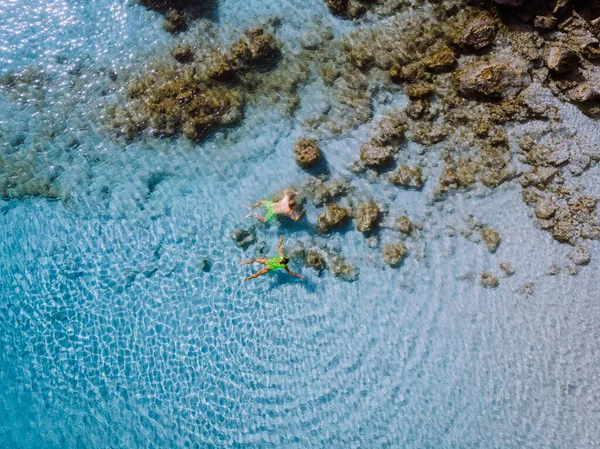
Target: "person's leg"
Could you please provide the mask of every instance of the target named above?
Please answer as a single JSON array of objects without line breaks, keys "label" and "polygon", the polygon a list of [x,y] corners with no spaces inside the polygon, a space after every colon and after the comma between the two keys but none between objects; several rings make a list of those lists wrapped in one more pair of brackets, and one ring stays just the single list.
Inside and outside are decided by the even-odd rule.
[{"label": "person's leg", "polygon": [[271,269],[267,267],[264,267],[264,268],[257,272],[245,278],[244,281],[250,280],[258,277],[265,274],[270,271],[271,271]]},{"label": "person's leg", "polygon": [[266,223],[267,220],[265,218],[258,216],[254,214],[250,214],[246,217],[250,217],[254,218],[259,221],[263,223]]},{"label": "person's leg", "polygon": [[258,258],[254,258],[249,260],[244,261],[240,261],[240,264],[250,264],[258,261]]}]

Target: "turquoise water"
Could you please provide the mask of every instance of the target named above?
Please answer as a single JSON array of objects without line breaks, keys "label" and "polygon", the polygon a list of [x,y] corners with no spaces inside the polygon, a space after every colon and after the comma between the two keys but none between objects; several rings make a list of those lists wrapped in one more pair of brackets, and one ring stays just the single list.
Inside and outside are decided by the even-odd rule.
[{"label": "turquoise water", "polygon": [[[5,0],[0,5],[0,75],[28,70],[39,80],[20,89],[0,91],[0,137],[3,179],[19,180],[0,206],[0,443],[3,448],[539,448],[600,448],[599,278],[596,259],[576,276],[566,274],[567,249],[536,228],[514,182],[496,190],[459,194],[433,207],[428,200],[434,182],[427,182],[422,192],[405,191],[363,178],[352,178],[355,199],[373,198],[388,207],[392,216],[408,213],[423,225],[418,237],[407,240],[410,256],[398,270],[384,266],[380,248],[369,248],[360,232],[351,231],[316,240],[340,251],[360,270],[359,280],[351,283],[295,265],[306,277],[299,281],[280,272],[248,284],[241,281],[250,271],[237,260],[254,256],[253,248],[243,252],[229,237],[244,221],[244,206],[292,184],[301,185],[307,177],[293,162],[291,150],[307,112],[328,101],[313,77],[300,88],[300,110],[293,116],[261,102],[249,105],[240,127],[215,132],[201,143],[145,137],[129,145],[112,137],[101,124],[105,103],[119,97],[110,75],[142,71],[147,58],[164,58],[174,39],[162,30],[162,16],[130,2]],[[187,32],[193,34],[210,25],[222,40],[277,14],[283,19],[278,34],[286,52],[298,52],[300,36],[307,30],[331,26],[335,35],[347,33],[354,25],[331,16],[322,2],[225,0]],[[348,168],[373,125],[366,124],[339,136],[325,136],[321,145],[334,176],[351,176]],[[316,207],[308,204],[307,221],[256,226],[257,236],[272,253],[281,234],[290,244],[315,240]],[[503,242],[495,254],[459,235],[469,214],[501,231]],[[517,273],[490,291],[473,280],[482,271],[498,272],[502,261],[511,261]],[[407,103],[402,94],[390,93],[374,98],[375,117]],[[565,116],[594,138],[595,125],[566,108]],[[442,166],[432,157],[425,174],[433,181]],[[382,229],[381,244],[397,240],[395,231]],[[526,282],[536,283],[533,296],[517,294]],[[545,275],[553,262],[564,266],[558,277]],[[39,190],[52,192],[53,200],[30,196]],[[205,256],[211,261],[210,270],[202,267]]]}]

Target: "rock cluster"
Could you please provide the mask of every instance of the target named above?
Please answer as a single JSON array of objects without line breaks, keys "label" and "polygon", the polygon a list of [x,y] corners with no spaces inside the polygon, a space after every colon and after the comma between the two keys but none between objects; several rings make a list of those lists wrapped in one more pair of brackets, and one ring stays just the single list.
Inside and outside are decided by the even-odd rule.
[{"label": "rock cluster", "polygon": [[315,140],[307,138],[301,137],[294,143],[294,158],[298,166],[303,169],[309,169],[315,167],[321,159],[321,152]]}]

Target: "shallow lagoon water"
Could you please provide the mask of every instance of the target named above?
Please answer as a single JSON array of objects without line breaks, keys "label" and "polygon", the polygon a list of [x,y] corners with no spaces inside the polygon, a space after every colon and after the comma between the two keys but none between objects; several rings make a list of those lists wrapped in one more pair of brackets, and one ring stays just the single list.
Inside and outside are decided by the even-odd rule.
[{"label": "shallow lagoon water", "polygon": [[[598,265],[596,258],[576,276],[566,274],[567,249],[534,226],[517,184],[506,184],[491,194],[458,194],[434,208],[426,202],[430,181],[423,192],[407,192],[361,179],[354,181],[359,199],[372,197],[423,221],[422,237],[409,245],[411,255],[398,270],[383,266],[379,249],[368,249],[363,236],[353,231],[332,235],[327,245],[342,248],[350,261],[360,267],[360,280],[349,283],[305,269],[303,282],[278,273],[247,285],[240,281],[249,271],[236,262],[252,255],[236,247],[229,233],[243,222],[244,206],[290,183],[301,184],[305,176],[291,160],[292,143],[301,133],[302,110],[320,101],[317,87],[310,83],[301,89],[301,109],[295,118],[261,104],[250,106],[240,127],[218,132],[197,146],[182,139],[144,139],[126,146],[106,136],[99,124],[109,67],[120,73],[138,69],[146,58],[163,54],[173,39],[161,30],[161,15],[127,2],[37,2],[4,2],[0,22],[0,74],[38,66],[50,77],[38,102],[22,105],[3,93],[0,102],[3,153],[8,161],[33,161],[32,180],[48,179],[69,195],[67,200],[17,199],[1,202],[0,245],[0,441],[5,448],[354,447],[410,447],[587,448],[600,446],[600,418]],[[278,37],[294,52],[302,28],[317,19],[343,34],[351,25],[329,15],[322,1],[243,2],[224,0],[210,20],[225,38],[276,14],[284,18]],[[369,130],[369,123],[339,138],[324,139],[322,147],[332,172],[344,175]],[[496,254],[462,237],[449,237],[448,226],[462,227],[468,214],[499,229],[503,240]],[[257,226],[257,236],[274,250],[279,234],[291,242],[310,239],[314,229],[306,222]],[[501,261],[510,261],[518,271],[493,290],[486,290],[464,273],[497,272]],[[594,138],[595,123],[565,107],[571,125]],[[401,95],[390,96],[388,105],[373,104],[377,115],[387,107],[406,104]],[[536,284],[533,296],[516,293],[527,281]],[[598,176],[595,167],[582,180],[592,189]],[[558,276],[545,275],[553,262],[564,266]],[[212,260],[210,272],[202,270],[202,257]],[[381,242],[394,240],[392,232],[383,230]],[[309,206],[308,221],[314,223],[317,211]]]}]

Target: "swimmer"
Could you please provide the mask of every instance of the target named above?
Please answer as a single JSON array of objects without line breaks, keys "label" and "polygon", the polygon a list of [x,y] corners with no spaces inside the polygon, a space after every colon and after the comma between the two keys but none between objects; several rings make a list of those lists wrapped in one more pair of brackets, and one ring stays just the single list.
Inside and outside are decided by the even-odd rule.
[{"label": "swimmer", "polygon": [[265,224],[277,215],[287,215],[297,223],[305,213],[303,209],[297,216],[293,209],[296,204],[294,197],[300,193],[298,191],[284,190],[283,194],[284,194],[283,198],[279,201],[275,202],[267,200],[262,200],[249,207],[247,206],[250,211],[262,205],[266,211],[265,218],[251,213],[245,218],[251,217],[256,219]]},{"label": "swimmer", "polygon": [[245,278],[244,281],[256,278],[271,271],[279,269],[284,269],[289,275],[297,277],[301,279],[304,277],[300,274],[294,273],[287,266],[290,261],[282,252],[281,247],[284,239],[281,235],[277,250],[280,255],[269,259],[263,258],[256,258],[245,261],[240,261],[241,264],[250,264],[256,262],[265,265],[265,267],[259,271]]}]

